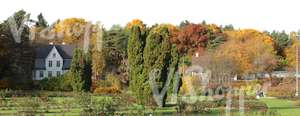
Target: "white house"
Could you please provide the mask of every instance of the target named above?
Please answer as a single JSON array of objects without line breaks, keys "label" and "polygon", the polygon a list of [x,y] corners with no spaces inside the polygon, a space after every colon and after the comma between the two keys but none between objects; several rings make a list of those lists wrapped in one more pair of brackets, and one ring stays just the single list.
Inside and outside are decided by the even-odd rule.
[{"label": "white house", "polygon": [[33,80],[41,80],[45,78],[58,76],[64,73],[68,70],[69,70],[72,58],[72,54],[74,47],[69,45],[47,45],[45,46],[41,46],[37,48],[36,47],[35,54],[36,52],[35,65],[33,71]]}]

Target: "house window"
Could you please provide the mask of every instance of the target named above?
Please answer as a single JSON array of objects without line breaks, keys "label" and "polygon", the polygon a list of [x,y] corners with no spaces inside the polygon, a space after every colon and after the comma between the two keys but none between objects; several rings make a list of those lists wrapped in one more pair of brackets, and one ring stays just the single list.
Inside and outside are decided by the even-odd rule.
[{"label": "house window", "polygon": [[56,64],[57,67],[60,67],[60,61],[57,61]]},{"label": "house window", "polygon": [[48,77],[52,77],[52,71],[48,71]]},{"label": "house window", "polygon": [[62,74],[60,73],[62,72],[58,71],[56,72],[57,76],[60,76]]},{"label": "house window", "polygon": [[53,58],[57,57],[56,56],[56,53],[53,53]]},{"label": "house window", "polygon": [[43,71],[39,71],[39,77],[43,77],[44,75]]},{"label": "house window", "polygon": [[49,61],[48,64],[49,67],[52,67],[52,61]]}]

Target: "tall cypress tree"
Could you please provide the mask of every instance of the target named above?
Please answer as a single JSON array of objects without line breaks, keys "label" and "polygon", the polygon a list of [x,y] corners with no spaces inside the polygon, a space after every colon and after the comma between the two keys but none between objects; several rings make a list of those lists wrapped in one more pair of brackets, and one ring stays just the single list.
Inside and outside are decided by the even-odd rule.
[{"label": "tall cypress tree", "polygon": [[[144,88],[145,96],[151,96],[151,91],[149,83],[149,80],[152,78],[148,75],[154,71],[158,71],[159,72],[155,79],[159,92],[163,91],[164,86],[167,84],[167,87],[171,86],[171,84],[169,84],[168,80],[172,80],[175,69],[176,66],[177,68],[178,60],[178,54],[176,50],[172,45],[169,39],[170,37],[170,33],[168,29],[168,25],[159,25],[151,30],[146,40],[146,44],[144,52],[144,57],[143,55],[144,60],[143,75],[147,81],[145,84],[148,85]],[[165,105],[166,98],[166,94],[164,94],[162,98],[163,98],[162,104],[157,104],[161,107]],[[147,98],[150,99],[152,98]]]},{"label": "tall cypress tree", "polygon": [[91,85],[91,56],[89,52],[88,53],[84,53],[84,52],[82,49],[76,48],[73,53],[73,56],[71,65],[70,70],[70,74],[72,82],[71,87],[72,85],[73,91],[81,91],[83,90],[88,91]]},{"label": "tall cypress tree", "polygon": [[128,44],[127,51],[128,55],[129,73],[129,85],[130,89],[134,94],[136,98],[137,98],[139,103],[142,103],[142,101],[144,98],[142,94],[141,94],[143,90],[142,83],[143,85],[144,80],[142,76],[143,64],[143,53],[145,36],[143,30],[141,30],[139,26],[134,26],[131,28],[130,35],[128,40]]},{"label": "tall cypress tree", "polygon": [[73,53],[72,62],[70,68],[70,75],[68,75],[72,77],[68,77],[71,79],[71,84],[73,91],[81,91],[82,89],[82,82],[83,84],[81,77],[83,74],[84,66],[83,51],[81,49],[75,48],[77,49],[74,49]]},{"label": "tall cypress tree", "polygon": [[83,90],[88,91],[89,91],[91,87],[92,81],[91,76],[92,78],[92,58],[90,50],[89,52],[85,53],[85,58],[84,56],[85,60],[84,68],[83,83],[84,81],[83,86]]}]

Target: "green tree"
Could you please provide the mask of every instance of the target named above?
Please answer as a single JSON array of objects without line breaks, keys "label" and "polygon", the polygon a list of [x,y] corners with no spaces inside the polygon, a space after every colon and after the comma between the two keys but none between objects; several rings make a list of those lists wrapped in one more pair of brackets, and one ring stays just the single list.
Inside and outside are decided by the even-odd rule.
[{"label": "green tree", "polygon": [[127,31],[120,26],[118,25],[114,25],[111,29],[106,32],[103,42],[104,44],[104,46],[103,46],[106,52],[107,62],[108,65],[112,67],[110,68],[118,68],[121,64],[122,60],[126,59],[127,57],[127,51],[128,35]]},{"label": "green tree", "polygon": [[38,20],[35,25],[37,27],[45,28],[49,26],[48,23],[42,14],[41,12],[37,17]]},{"label": "green tree", "polygon": [[207,28],[208,32],[206,35],[207,35],[208,39],[206,48],[209,50],[214,49],[220,45],[221,44],[225,42],[226,40],[223,33],[222,29],[218,26],[214,24],[209,24],[204,26]]},{"label": "green tree", "polygon": [[181,29],[186,26],[190,24],[191,23],[187,20],[183,20],[185,21],[181,21],[179,25],[179,29],[180,27]]},{"label": "green tree", "polygon": [[280,32],[278,31],[271,31],[273,32],[268,35],[271,36],[274,42],[274,45],[277,52],[277,55],[284,56],[284,50],[287,46],[291,44],[291,40],[289,39],[289,35],[285,33],[285,31]]},{"label": "green tree", "polygon": [[85,53],[85,62],[84,69],[83,82],[84,80],[83,86],[83,90],[88,91],[90,90],[92,83],[92,77],[91,79],[92,75],[92,58],[90,50],[89,52]]},{"label": "green tree", "polygon": [[231,24],[227,25],[226,25],[221,29],[224,31],[233,31],[234,29],[233,25]]},{"label": "green tree", "polygon": [[[0,25],[0,60],[1,58],[0,64],[1,62],[0,69],[0,79],[3,77],[8,78],[10,87],[20,89],[20,88],[24,89],[30,87],[31,78],[32,74],[31,75],[31,70],[33,66],[33,53],[34,51],[32,47],[30,46],[29,41],[29,28],[25,21],[29,18],[30,14],[23,10],[14,13],[11,18],[7,19],[2,23]],[[16,28],[19,29],[23,24],[24,28],[20,36],[21,40],[19,44],[15,39],[16,39],[13,34],[17,34],[11,31],[13,25],[9,25],[12,17],[14,20],[13,20],[16,24]]]},{"label": "green tree", "polygon": [[[143,59],[144,59],[143,75],[146,81],[144,81],[144,85],[149,85],[149,80],[153,80],[149,75],[154,72],[152,71],[157,71],[159,72],[156,78],[155,79],[159,92],[163,92],[165,86],[170,86],[169,82],[167,81],[172,80],[175,68],[177,67],[178,61],[178,54],[176,49],[172,45],[170,41],[170,37],[171,35],[169,25],[164,25],[164,24],[156,27],[152,29],[147,37],[146,41],[146,45],[144,51]],[[144,88],[144,92],[145,96],[151,97],[151,91],[150,87],[146,86]],[[166,97],[167,99],[167,94],[163,94],[162,97],[163,99],[162,104],[157,104],[161,107],[165,105]],[[152,99],[150,98],[145,98],[148,99]]]},{"label": "green tree", "polygon": [[88,91],[91,85],[91,58],[90,53],[83,53],[85,52],[81,49],[77,48],[73,51],[73,56],[71,65],[70,70],[70,76],[72,77],[71,81],[71,85],[73,89],[73,91],[80,91],[84,90]]},{"label": "green tree", "polygon": [[139,103],[143,103],[142,102],[144,99],[144,97],[142,93],[143,89],[142,87],[144,80],[144,78],[140,75],[142,75],[143,65],[143,54],[145,38],[145,31],[140,28],[140,26],[136,25],[135,25],[131,27],[130,33],[128,41],[128,45],[127,50],[128,55],[129,73],[129,85],[130,89],[133,93],[136,98],[137,98]]}]

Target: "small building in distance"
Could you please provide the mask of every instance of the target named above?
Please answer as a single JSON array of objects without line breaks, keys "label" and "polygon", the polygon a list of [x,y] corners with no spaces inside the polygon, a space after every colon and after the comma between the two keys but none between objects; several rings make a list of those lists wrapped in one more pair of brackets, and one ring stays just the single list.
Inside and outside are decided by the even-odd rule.
[{"label": "small building in distance", "polygon": [[53,45],[49,44],[51,45],[46,45],[40,46],[35,49],[35,60],[33,72],[33,80],[41,80],[47,78],[49,78],[61,75],[63,74],[70,69],[72,58],[74,46],[70,45]]}]

